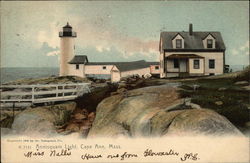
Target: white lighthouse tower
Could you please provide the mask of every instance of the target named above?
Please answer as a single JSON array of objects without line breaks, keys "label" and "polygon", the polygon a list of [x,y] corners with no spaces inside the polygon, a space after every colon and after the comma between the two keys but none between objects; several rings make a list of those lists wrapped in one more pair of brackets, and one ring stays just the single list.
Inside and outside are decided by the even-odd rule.
[{"label": "white lighthouse tower", "polygon": [[76,36],[76,32],[73,32],[71,27],[68,22],[67,25],[63,27],[63,31],[61,32],[59,32],[59,37],[61,38],[60,43],[60,76],[70,75],[70,64],[67,63],[74,57],[74,40]]}]

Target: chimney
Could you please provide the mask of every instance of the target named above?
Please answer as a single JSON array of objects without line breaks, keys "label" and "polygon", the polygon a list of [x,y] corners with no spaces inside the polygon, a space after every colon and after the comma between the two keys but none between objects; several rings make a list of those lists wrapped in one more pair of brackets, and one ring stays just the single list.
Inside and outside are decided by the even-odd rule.
[{"label": "chimney", "polygon": [[192,24],[189,24],[189,35],[193,35],[193,28]]}]

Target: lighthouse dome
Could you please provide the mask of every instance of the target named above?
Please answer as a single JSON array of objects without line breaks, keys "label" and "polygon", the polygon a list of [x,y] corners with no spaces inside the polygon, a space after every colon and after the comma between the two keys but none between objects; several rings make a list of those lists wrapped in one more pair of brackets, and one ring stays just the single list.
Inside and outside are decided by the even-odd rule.
[{"label": "lighthouse dome", "polygon": [[73,28],[69,25],[68,21],[67,24],[62,28]]}]

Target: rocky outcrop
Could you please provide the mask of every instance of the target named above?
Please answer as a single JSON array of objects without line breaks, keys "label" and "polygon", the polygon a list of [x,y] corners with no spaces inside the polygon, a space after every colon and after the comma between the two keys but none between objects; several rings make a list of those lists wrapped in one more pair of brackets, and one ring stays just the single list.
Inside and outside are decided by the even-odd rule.
[{"label": "rocky outcrop", "polygon": [[198,105],[190,103],[190,100],[181,99],[177,88],[172,86],[163,85],[161,86],[155,86],[142,88],[124,92],[104,99],[97,107],[96,117],[87,137],[108,137],[127,136],[131,137],[150,136],[184,135],[197,135],[201,134],[206,135],[220,135],[231,134],[242,135],[226,118],[211,110],[207,109],[201,109]]},{"label": "rocky outcrop", "polygon": [[91,127],[95,117],[95,113],[93,112],[89,113],[86,109],[82,109],[78,108],[77,109],[76,108],[72,114],[71,113],[71,118],[69,122],[62,126],[58,126],[57,131],[59,133],[65,135],[69,134],[73,132],[78,132],[81,137],[85,138],[87,135]]},{"label": "rocky outcrop", "polygon": [[249,85],[248,81],[239,81],[237,82],[233,83],[236,85]]},{"label": "rocky outcrop", "polygon": [[93,83],[90,87],[91,92],[80,97],[75,100],[78,108],[82,108],[84,106],[85,110],[86,108],[88,112],[93,112],[95,111],[97,106],[104,98],[109,97],[111,92],[115,91],[117,89],[116,86],[112,85],[113,84],[105,83],[95,84]]},{"label": "rocky outcrop", "polygon": [[66,102],[68,103],[58,104],[59,105],[46,106],[31,108],[29,108],[20,113],[16,116],[12,125],[13,132],[14,130],[16,134],[30,135],[41,135],[45,136],[50,135],[57,134],[55,126],[62,125],[66,123],[70,118],[71,113],[72,113],[76,106],[76,102]]}]

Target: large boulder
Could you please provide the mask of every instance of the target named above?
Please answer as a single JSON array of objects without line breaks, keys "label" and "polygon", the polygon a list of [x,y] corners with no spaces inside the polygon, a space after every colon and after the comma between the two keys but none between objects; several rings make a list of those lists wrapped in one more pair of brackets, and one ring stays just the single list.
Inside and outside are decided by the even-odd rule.
[{"label": "large boulder", "polygon": [[201,109],[195,105],[180,97],[178,92],[178,88],[171,86],[164,85],[160,86],[156,86],[148,87],[127,91],[127,93],[115,95],[105,99],[98,105],[95,119],[87,137],[108,137],[127,136],[131,137],[150,136],[183,135],[221,135],[230,134],[241,135],[238,129],[231,124],[226,118],[211,110],[207,109]]},{"label": "large boulder", "polygon": [[59,105],[46,106],[31,108],[29,108],[25,110],[16,116],[12,125],[12,129],[18,134],[31,135],[43,135],[43,136],[56,134],[56,130],[55,126],[65,124],[69,119],[71,114],[75,108],[77,103],[73,102],[66,102],[68,103],[58,104]]}]

